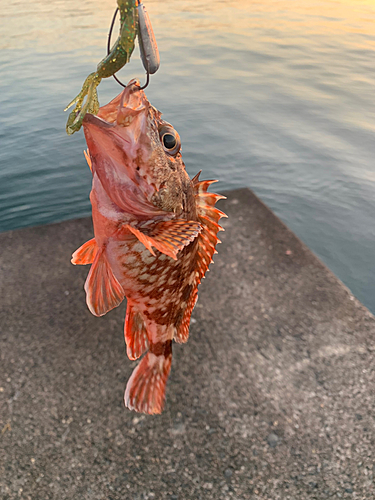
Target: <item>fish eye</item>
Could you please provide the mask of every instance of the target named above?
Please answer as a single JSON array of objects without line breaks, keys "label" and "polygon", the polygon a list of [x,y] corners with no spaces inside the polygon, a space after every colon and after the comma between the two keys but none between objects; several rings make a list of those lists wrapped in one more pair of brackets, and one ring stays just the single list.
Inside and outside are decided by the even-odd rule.
[{"label": "fish eye", "polygon": [[165,148],[169,150],[173,149],[176,145],[177,141],[175,136],[171,134],[167,133],[163,135],[163,144]]},{"label": "fish eye", "polygon": [[181,144],[179,135],[176,130],[175,130],[170,126],[163,126],[159,132],[160,139],[164,149],[167,154],[174,156],[180,151]]}]

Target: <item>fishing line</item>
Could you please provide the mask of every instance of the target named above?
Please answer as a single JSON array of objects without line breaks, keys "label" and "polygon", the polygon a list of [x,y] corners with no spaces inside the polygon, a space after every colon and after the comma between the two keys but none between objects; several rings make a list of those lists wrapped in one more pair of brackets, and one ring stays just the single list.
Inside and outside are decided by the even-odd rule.
[{"label": "fishing line", "polygon": [[[107,55],[111,54],[110,53],[111,42],[111,38],[117,14],[119,12],[119,8],[116,8],[116,9],[113,16],[108,35],[107,48]],[[140,87],[140,90],[144,90],[148,85],[150,80],[149,75],[149,71],[147,71],[146,76],[147,76],[145,85],[142,87]],[[120,81],[116,76],[114,73],[112,76],[122,87],[126,88],[127,86]]]}]

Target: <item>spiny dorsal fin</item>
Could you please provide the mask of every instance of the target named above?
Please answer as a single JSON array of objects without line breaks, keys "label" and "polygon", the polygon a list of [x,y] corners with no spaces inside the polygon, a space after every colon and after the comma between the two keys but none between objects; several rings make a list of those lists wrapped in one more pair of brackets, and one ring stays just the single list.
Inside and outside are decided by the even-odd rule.
[{"label": "spiny dorsal fin", "polygon": [[199,182],[199,178],[202,171],[201,169],[192,179],[192,182],[194,186]]},{"label": "spiny dorsal fin", "polygon": [[223,229],[218,223],[221,217],[228,217],[223,212],[213,207],[217,201],[226,197],[218,194],[207,192],[209,186],[218,181],[214,180],[199,181],[200,171],[192,180],[194,187],[195,195],[198,211],[198,218],[202,225],[202,230],[198,237],[198,266],[196,284],[197,286],[205,274],[212,259],[213,254],[217,252],[215,251],[216,244],[221,241],[217,237],[217,233]]}]

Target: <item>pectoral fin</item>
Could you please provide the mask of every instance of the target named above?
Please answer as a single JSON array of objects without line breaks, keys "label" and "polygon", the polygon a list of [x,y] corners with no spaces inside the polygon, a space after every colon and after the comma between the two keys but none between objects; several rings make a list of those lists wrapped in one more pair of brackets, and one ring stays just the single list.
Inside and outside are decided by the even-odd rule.
[{"label": "pectoral fin", "polygon": [[148,226],[138,229],[126,224],[125,228],[134,234],[145,246],[154,256],[155,254],[152,247],[176,260],[178,252],[191,243],[198,235],[202,229],[202,225],[198,222],[194,221],[178,220],[158,222],[152,226]]},{"label": "pectoral fin", "polygon": [[94,237],[85,243],[73,253],[71,261],[73,265],[83,265],[92,264],[97,251],[97,245]]},{"label": "pectoral fin", "polygon": [[96,316],[101,316],[119,305],[125,297],[123,288],[114,275],[104,252],[101,248],[97,252],[85,284],[86,298],[87,305],[92,314]]}]

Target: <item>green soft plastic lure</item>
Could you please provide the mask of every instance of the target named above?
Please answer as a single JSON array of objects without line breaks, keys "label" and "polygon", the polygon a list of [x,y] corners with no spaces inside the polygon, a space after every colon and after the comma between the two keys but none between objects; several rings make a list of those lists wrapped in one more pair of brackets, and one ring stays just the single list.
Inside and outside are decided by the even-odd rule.
[{"label": "green soft plastic lure", "polygon": [[[69,136],[80,129],[84,118],[87,113],[97,114],[99,110],[99,104],[97,92],[97,88],[103,78],[111,77],[127,63],[128,63],[133,52],[137,33],[138,17],[138,0],[117,0],[118,7],[120,14],[120,33],[114,45],[107,56],[100,61],[95,72],[91,73],[86,79],[79,94],[68,104],[64,111],[65,111],[75,104],[75,108],[69,115],[66,127]],[[87,96],[85,104],[82,103]]]}]

